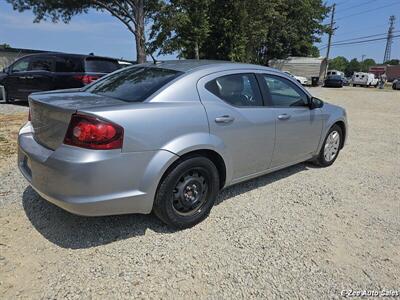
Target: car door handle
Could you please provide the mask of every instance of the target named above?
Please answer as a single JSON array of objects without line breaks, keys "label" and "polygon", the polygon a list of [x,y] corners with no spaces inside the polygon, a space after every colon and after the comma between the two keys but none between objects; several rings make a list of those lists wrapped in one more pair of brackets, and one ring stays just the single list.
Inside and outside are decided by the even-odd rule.
[{"label": "car door handle", "polygon": [[292,115],[284,114],[280,114],[282,115],[278,115],[278,119],[281,120],[286,120],[290,118],[291,116]]},{"label": "car door handle", "polygon": [[232,117],[228,115],[224,115],[224,116],[217,117],[215,120],[216,123],[230,123],[234,121],[234,117]]},{"label": "car door handle", "polygon": [[26,76],[25,79],[34,79],[34,76]]},{"label": "car door handle", "polygon": [[20,76],[17,78],[22,79],[27,79],[27,77],[25,76]]}]

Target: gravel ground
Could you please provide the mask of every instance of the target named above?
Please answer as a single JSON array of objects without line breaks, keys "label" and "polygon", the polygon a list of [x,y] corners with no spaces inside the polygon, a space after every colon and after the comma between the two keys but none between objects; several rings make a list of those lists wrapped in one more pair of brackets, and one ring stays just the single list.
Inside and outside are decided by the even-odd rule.
[{"label": "gravel ground", "polygon": [[[0,195],[0,299],[25,298],[190,298],[292,298],[313,299],[340,298],[340,291],[344,289],[400,290],[400,168],[400,92],[360,88],[327,89],[311,88],[312,94],[347,108],[350,127],[350,135],[347,144],[334,165],[328,168],[317,168],[310,164],[302,164],[228,188],[221,195],[209,218],[194,228],[182,231],[172,231],[151,215],[133,215],[97,218],[84,218],[67,213],[41,199],[26,183],[16,169],[14,153],[10,160],[11,165],[1,168]],[[14,107],[0,105],[2,114],[5,107]]]},{"label": "gravel ground", "polygon": [[29,109],[28,110],[28,106],[27,102],[16,102],[16,104],[8,104],[4,102],[0,102],[0,114],[7,115],[19,113],[27,113]]}]

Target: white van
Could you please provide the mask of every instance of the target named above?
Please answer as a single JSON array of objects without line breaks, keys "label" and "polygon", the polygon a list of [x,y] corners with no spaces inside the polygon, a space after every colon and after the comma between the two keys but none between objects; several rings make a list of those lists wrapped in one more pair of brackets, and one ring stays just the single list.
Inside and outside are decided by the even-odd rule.
[{"label": "white van", "polygon": [[343,79],[345,76],[344,72],[343,72],[336,70],[328,70],[327,72],[327,76],[339,75],[339,77],[340,75]]},{"label": "white van", "polygon": [[352,83],[353,87],[357,86],[362,86],[367,87],[372,86],[377,87],[378,83],[378,79],[377,78],[376,79],[374,74],[370,73],[359,72],[355,72],[352,77]]}]

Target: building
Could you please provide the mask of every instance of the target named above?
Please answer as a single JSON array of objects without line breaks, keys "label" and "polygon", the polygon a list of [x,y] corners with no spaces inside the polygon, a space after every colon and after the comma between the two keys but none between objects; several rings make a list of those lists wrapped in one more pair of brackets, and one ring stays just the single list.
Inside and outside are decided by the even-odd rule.
[{"label": "building", "polygon": [[400,65],[377,65],[369,68],[369,72],[375,74],[376,77],[378,77],[383,74],[385,73],[388,81],[391,82],[396,79],[400,78]]},{"label": "building", "polygon": [[0,45],[0,70],[8,66],[17,59],[25,55],[39,53],[48,52],[50,51],[36,50],[31,49],[13,48],[2,45]]},{"label": "building", "polygon": [[294,75],[299,76],[306,77],[310,82],[312,77],[316,77],[323,78],[324,73],[326,64],[324,62],[326,61],[322,58],[306,57],[289,57],[286,59],[277,59],[269,61],[269,66],[283,71],[287,71]]}]

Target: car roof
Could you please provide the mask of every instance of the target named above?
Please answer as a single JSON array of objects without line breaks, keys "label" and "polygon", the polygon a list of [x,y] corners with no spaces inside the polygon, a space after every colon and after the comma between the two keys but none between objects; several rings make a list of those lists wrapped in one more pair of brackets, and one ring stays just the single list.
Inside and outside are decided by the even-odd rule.
[{"label": "car roof", "polygon": [[221,66],[222,67],[231,69],[235,68],[242,69],[240,68],[257,69],[273,69],[257,65],[252,64],[238,63],[229,61],[217,60],[198,60],[187,59],[183,60],[174,60],[158,61],[155,63],[150,63],[150,62],[143,64],[135,65],[136,68],[142,66],[160,68],[168,69],[182,72],[187,73],[196,70],[213,68]]},{"label": "car roof", "polygon": [[86,54],[72,54],[60,52],[43,52],[39,53],[31,54],[23,56],[24,58],[29,57],[47,56],[66,57],[86,58],[101,59],[108,60],[112,60],[118,62],[118,59],[114,58],[98,56],[89,54],[85,55]]}]

